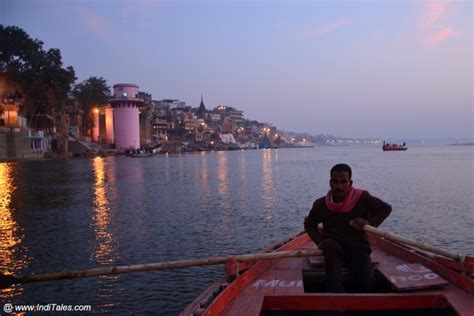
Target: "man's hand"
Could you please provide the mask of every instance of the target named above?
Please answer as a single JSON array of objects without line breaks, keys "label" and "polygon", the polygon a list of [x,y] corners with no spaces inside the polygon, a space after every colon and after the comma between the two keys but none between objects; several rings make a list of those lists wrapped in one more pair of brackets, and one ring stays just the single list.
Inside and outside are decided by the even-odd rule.
[{"label": "man's hand", "polygon": [[358,229],[363,230],[364,226],[369,224],[367,220],[363,218],[358,218],[351,220],[350,223],[351,226]]}]

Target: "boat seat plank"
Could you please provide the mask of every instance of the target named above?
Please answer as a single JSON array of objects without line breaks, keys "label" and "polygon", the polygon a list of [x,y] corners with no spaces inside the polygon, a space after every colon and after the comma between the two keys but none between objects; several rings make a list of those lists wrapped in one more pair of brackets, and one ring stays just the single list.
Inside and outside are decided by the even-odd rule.
[{"label": "boat seat plank", "polygon": [[307,259],[308,258],[287,258],[283,259],[280,259],[276,264],[272,266],[272,269],[279,270],[297,270],[301,271],[302,269],[306,269],[310,268],[310,264]]},{"label": "boat seat plank", "polygon": [[[320,256],[316,257],[308,257],[308,260],[307,260],[310,266],[310,267],[317,268],[324,268],[324,258],[323,256]],[[371,260],[373,265],[376,266],[379,264],[379,258],[371,255]]]},{"label": "boat seat plank", "polygon": [[418,263],[413,263],[409,264],[405,263],[406,264],[381,265],[378,269],[382,274],[391,284],[394,290],[399,291],[404,291],[420,289],[433,288],[445,286],[449,284],[448,282],[436,273],[423,265]]},{"label": "boat seat plank", "polygon": [[275,265],[250,283],[234,301],[223,311],[223,315],[259,315],[264,297],[269,294],[303,294],[304,292],[302,277],[302,263],[306,262],[305,258],[293,258],[292,260],[299,261],[299,264],[292,264],[289,266],[295,266],[295,269],[275,269]]},{"label": "boat seat plank", "polygon": [[246,293],[248,294],[243,294],[238,297],[234,302],[225,308],[221,315],[231,316],[254,315],[259,315],[261,310],[262,305],[263,303],[264,295],[256,295]]},{"label": "boat seat plank", "polygon": [[276,278],[279,282],[274,288],[273,294],[280,294],[284,295],[295,294],[304,294],[304,289],[302,277],[302,270],[278,270],[276,274]]},{"label": "boat seat plank", "polygon": [[384,260],[385,257],[386,259],[387,254],[378,249],[379,248],[372,247],[372,252],[370,256],[372,262],[376,264],[376,265],[381,264]]},{"label": "boat seat plank", "polygon": [[323,256],[320,256],[316,257],[308,257],[308,263],[309,263],[311,267],[324,267],[324,258]]},{"label": "boat seat plank", "polygon": [[274,292],[274,287],[277,286],[278,282],[276,270],[270,269],[259,276],[252,281],[250,283],[245,289],[244,288],[242,294],[247,294],[255,296],[258,295],[270,294]]},{"label": "boat seat plank", "polygon": [[259,315],[264,296],[268,294],[273,294],[274,288],[278,283],[277,281],[276,270],[271,268],[253,280],[242,290],[240,295],[222,311],[222,315]]}]

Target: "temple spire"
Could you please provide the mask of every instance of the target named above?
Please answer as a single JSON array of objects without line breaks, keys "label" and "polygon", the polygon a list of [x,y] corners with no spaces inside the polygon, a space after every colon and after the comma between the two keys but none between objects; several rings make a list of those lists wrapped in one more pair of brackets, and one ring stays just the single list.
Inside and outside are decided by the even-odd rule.
[{"label": "temple spire", "polygon": [[204,108],[202,109],[206,110],[203,100],[203,93],[201,93],[201,97],[200,108]]},{"label": "temple spire", "polygon": [[207,111],[204,104],[203,99],[203,95],[201,92],[201,100],[197,113],[199,118],[205,118],[205,115]]}]

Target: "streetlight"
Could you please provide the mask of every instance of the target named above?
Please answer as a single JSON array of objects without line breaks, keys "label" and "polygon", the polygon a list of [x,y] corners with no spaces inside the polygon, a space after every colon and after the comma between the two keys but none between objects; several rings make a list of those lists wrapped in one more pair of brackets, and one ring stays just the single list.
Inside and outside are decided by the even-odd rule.
[{"label": "streetlight", "polygon": [[92,110],[92,115],[90,124],[91,132],[91,136],[93,141],[99,141],[99,109],[96,107],[95,106]]}]

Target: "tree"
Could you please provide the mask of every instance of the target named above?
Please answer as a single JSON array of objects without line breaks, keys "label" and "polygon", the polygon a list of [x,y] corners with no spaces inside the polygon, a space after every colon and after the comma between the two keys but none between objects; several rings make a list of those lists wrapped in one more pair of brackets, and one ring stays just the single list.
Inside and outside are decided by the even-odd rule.
[{"label": "tree", "polygon": [[73,95],[80,104],[82,109],[84,112],[84,128],[89,130],[92,126],[93,118],[92,110],[93,106],[107,104],[109,101],[111,93],[110,92],[110,88],[107,84],[106,80],[101,77],[90,77],[90,78],[80,83],[75,85],[72,92]]},{"label": "tree", "polygon": [[13,26],[6,26],[0,25],[0,70],[7,80],[19,86],[23,97],[23,112],[28,115],[43,114],[50,114],[53,109],[60,110],[67,104],[68,93],[72,85],[76,78],[74,70],[72,66],[63,69],[61,54],[59,49],[50,49],[46,51],[42,49],[43,43],[37,39],[32,39],[23,29]]},{"label": "tree", "polygon": [[82,108],[85,113],[90,112],[93,105],[100,105],[107,104],[109,101],[111,93],[110,92],[110,88],[107,84],[106,80],[101,77],[90,77],[90,78],[80,83],[75,85],[72,91],[73,95],[81,105]]}]

